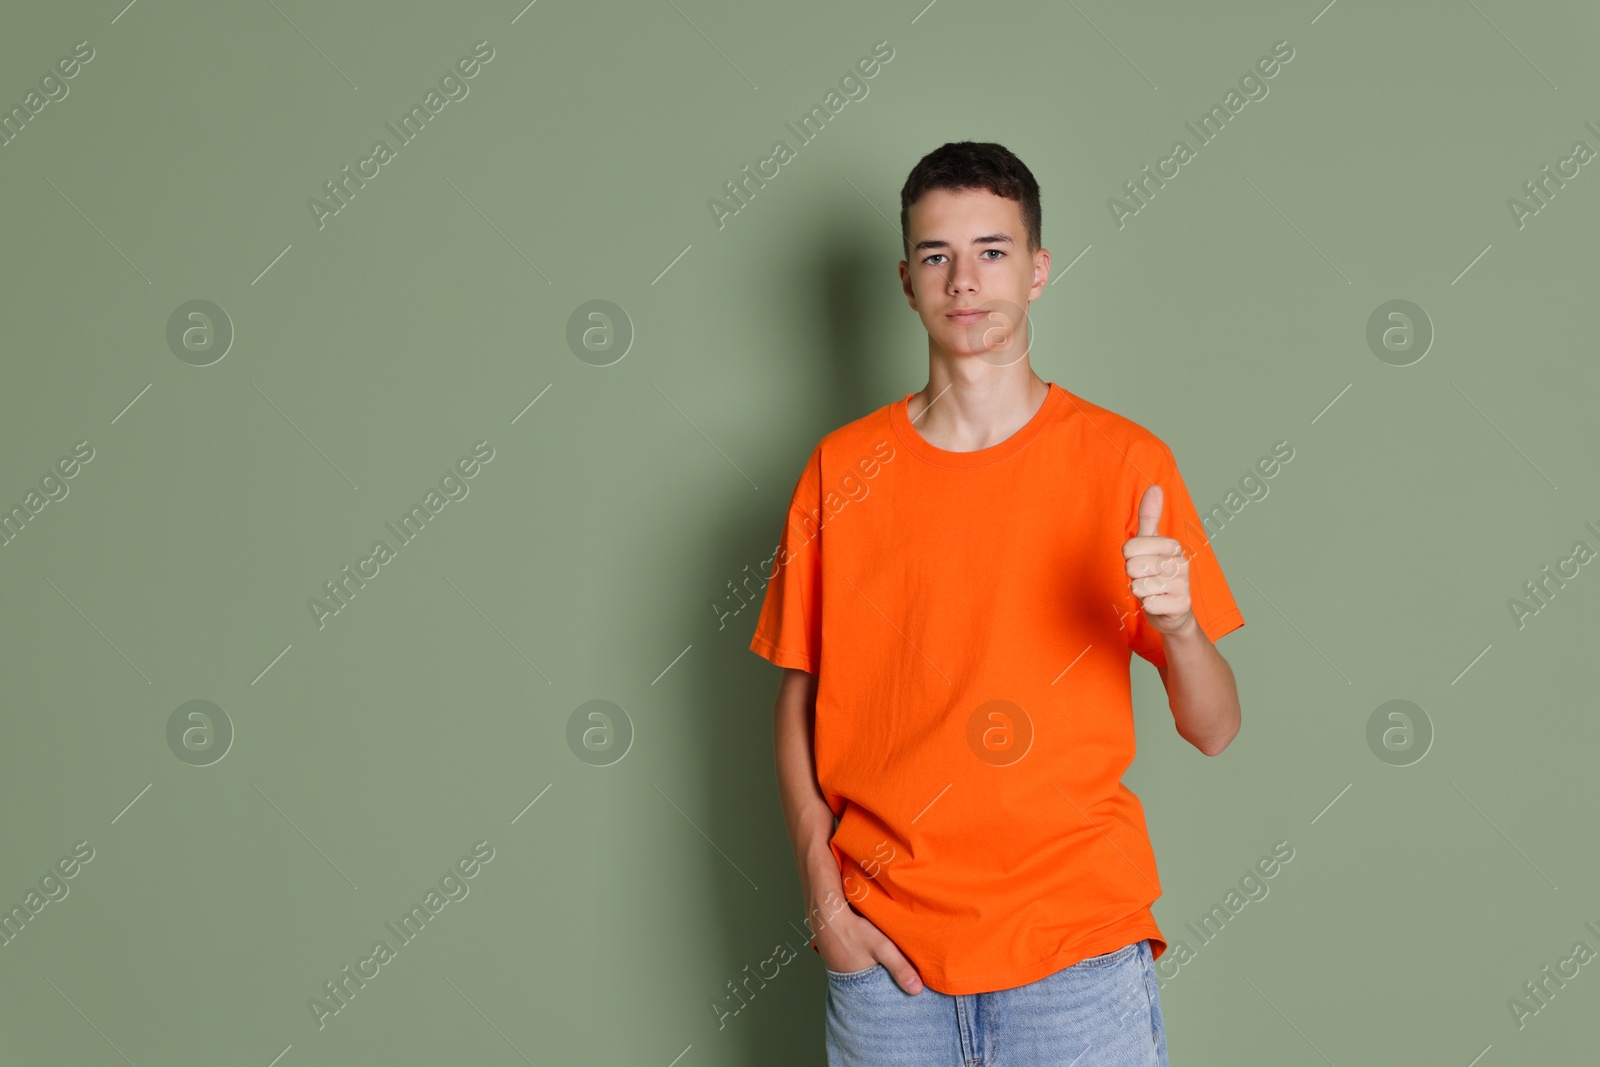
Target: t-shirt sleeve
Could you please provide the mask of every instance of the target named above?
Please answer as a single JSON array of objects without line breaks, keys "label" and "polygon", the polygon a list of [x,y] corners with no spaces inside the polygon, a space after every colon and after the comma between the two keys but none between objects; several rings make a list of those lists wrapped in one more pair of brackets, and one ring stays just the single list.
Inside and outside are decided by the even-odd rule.
[{"label": "t-shirt sleeve", "polygon": [[[1174,538],[1182,544],[1187,559],[1192,611],[1203,632],[1213,642],[1245,624],[1196,509],[1170,451],[1165,451],[1154,482],[1163,489],[1163,507],[1157,526],[1160,535]],[[1127,631],[1131,650],[1154,665],[1163,668],[1167,663],[1160,631],[1150,626],[1136,596],[1130,594],[1132,624]],[[1136,536],[1138,528],[1137,509],[1148,484],[1138,483],[1135,495],[1129,503],[1126,537]]]},{"label": "t-shirt sleeve", "polygon": [[821,621],[820,606],[822,564],[821,520],[823,516],[819,446],[812,451],[792,493],[777,550],[764,570],[767,581],[764,600],[749,648],[777,665],[818,673],[820,662]]}]

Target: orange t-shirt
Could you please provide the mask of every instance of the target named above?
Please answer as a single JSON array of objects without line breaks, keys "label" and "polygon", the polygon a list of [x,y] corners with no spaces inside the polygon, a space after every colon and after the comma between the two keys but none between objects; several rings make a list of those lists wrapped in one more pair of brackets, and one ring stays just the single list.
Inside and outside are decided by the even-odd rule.
[{"label": "orange t-shirt", "polygon": [[968,453],[943,450],[922,439],[906,415],[910,394],[823,436],[798,479],[750,649],[777,664],[817,674],[814,750],[819,786],[839,822],[830,842],[850,903],[904,951],[928,987],[950,995],[1014,988],[1148,936],[1157,958],[1167,946],[1149,908],[1161,890],[1140,800],[1120,780],[1136,753],[1129,670],[1131,653],[1164,667],[1161,633],[1148,625],[1126,574],[1122,544],[1137,533],[1139,500],[1152,482],[1165,491],[1158,532],[1181,541],[1188,559],[1193,614],[1213,642],[1244,624],[1168,446],[1143,426],[1053,384],[1035,417],[1002,443]]}]

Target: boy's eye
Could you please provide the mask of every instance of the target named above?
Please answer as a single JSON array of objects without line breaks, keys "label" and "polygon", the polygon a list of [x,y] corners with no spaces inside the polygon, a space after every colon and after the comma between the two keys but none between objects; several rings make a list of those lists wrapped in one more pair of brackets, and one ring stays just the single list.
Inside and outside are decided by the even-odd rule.
[{"label": "boy's eye", "polygon": [[[988,255],[988,253],[995,253],[995,258],[1003,257],[1006,253],[1002,250],[997,248],[985,249],[980,255]],[[923,261],[924,264],[932,264],[934,260],[945,258],[943,254],[936,253],[926,257]]]}]

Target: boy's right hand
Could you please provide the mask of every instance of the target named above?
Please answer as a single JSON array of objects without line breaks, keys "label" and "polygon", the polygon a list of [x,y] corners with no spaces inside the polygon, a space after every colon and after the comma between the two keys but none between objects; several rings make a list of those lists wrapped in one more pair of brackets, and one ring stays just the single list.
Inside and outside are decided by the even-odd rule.
[{"label": "boy's right hand", "polygon": [[843,973],[863,970],[878,962],[886,967],[902,989],[909,994],[919,993],[923,986],[917,971],[890,938],[852,908],[846,907],[827,921],[815,934],[816,948],[828,969]]}]

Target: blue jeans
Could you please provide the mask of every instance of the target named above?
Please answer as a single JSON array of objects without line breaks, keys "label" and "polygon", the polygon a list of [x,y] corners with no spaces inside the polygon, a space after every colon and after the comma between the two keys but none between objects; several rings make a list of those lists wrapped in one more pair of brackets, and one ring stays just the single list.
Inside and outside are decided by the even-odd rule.
[{"label": "blue jeans", "polygon": [[1167,1067],[1166,1043],[1151,949],[1143,938],[1121,949],[1083,960],[1032,983],[1004,990],[951,996],[924,986],[918,994],[906,994],[882,963],[854,973],[827,970],[826,1043],[828,1067],[1046,1067]]}]

